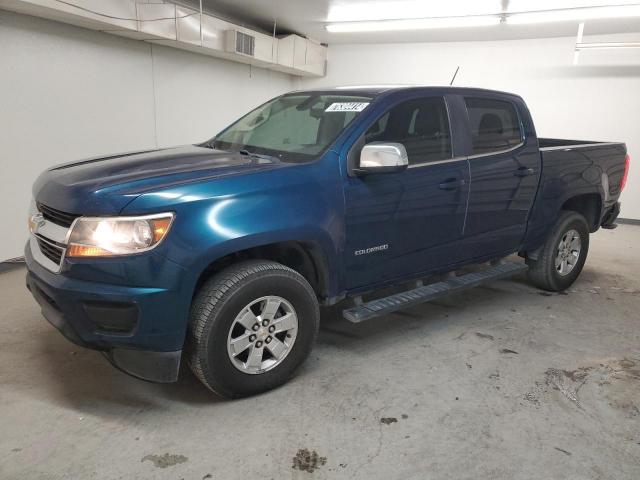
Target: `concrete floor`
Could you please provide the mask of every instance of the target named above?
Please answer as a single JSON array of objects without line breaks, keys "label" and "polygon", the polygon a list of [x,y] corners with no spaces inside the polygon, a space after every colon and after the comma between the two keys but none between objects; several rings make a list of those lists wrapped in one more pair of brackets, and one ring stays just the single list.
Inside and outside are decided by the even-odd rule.
[{"label": "concrete floor", "polygon": [[177,384],[155,385],[135,380],[111,368],[98,353],[73,347],[44,320],[25,289],[23,269],[0,274],[0,479],[245,479],[400,478],[509,479],[640,479],[640,249],[640,227],[622,226],[614,231],[601,231],[593,237],[591,253],[581,277],[566,295],[546,294],[527,285],[523,279],[504,281],[354,327],[338,318],[337,312],[328,312],[315,350],[297,377],[285,387],[261,396],[232,402],[215,398],[185,370]]}]

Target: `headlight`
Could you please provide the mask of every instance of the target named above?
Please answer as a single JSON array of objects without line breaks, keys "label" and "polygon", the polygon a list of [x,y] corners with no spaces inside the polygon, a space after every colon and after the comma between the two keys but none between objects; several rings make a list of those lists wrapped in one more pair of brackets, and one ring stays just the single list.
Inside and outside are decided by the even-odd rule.
[{"label": "headlight", "polygon": [[154,215],[131,217],[80,217],[74,223],[69,238],[66,257],[100,257],[132,254],[147,251],[157,246],[167,234],[174,217],[174,213],[164,213]]}]

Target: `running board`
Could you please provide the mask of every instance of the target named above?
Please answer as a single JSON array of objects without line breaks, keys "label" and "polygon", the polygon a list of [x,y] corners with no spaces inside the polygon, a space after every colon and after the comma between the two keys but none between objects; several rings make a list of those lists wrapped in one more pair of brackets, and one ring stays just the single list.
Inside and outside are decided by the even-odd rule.
[{"label": "running board", "polygon": [[510,277],[527,270],[528,266],[523,263],[506,262],[494,265],[484,270],[459,276],[452,276],[443,281],[423,286],[410,290],[367,302],[348,309],[343,310],[343,317],[350,322],[357,323],[394,312],[405,308],[437,299],[453,293],[465,290],[493,281]]}]

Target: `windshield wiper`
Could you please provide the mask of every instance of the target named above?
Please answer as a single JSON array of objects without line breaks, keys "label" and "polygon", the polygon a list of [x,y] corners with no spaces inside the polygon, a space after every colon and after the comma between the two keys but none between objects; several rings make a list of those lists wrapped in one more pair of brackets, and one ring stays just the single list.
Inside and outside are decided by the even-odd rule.
[{"label": "windshield wiper", "polygon": [[279,157],[262,154],[255,153],[245,149],[242,149],[238,151],[238,153],[244,156],[248,156],[254,158],[269,160],[275,160],[280,161]]},{"label": "windshield wiper", "polygon": [[[245,149],[241,149],[239,150],[224,150],[226,151],[239,154],[245,156],[266,160],[272,160],[281,161],[280,157],[263,154],[259,154]],[[203,145],[206,147],[212,149],[217,150],[216,146],[217,140],[213,140]]]}]

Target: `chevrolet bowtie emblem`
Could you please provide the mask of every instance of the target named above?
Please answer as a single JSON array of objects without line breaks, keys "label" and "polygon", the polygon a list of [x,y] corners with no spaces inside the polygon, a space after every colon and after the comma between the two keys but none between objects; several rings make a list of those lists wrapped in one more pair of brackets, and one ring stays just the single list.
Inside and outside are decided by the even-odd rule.
[{"label": "chevrolet bowtie emblem", "polygon": [[45,221],[44,217],[42,213],[39,212],[34,214],[31,217],[31,222],[34,233],[40,228],[45,225]]}]

